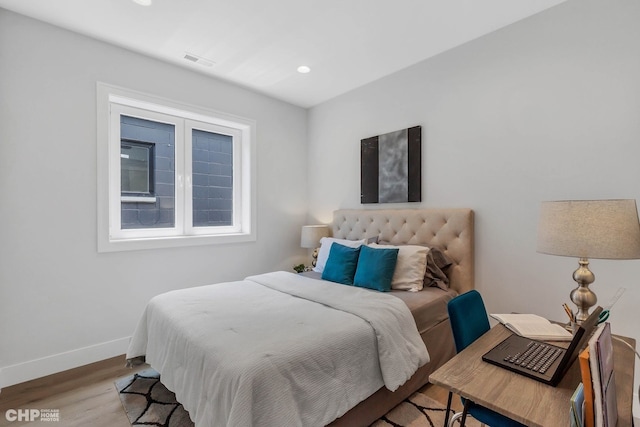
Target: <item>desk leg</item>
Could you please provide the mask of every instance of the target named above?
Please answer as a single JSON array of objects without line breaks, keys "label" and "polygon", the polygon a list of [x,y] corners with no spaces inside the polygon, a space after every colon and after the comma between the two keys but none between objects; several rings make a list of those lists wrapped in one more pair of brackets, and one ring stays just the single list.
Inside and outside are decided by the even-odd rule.
[{"label": "desk leg", "polygon": [[464,427],[465,425],[467,415],[468,411],[468,407],[470,403],[470,401],[469,399],[465,399],[462,415],[461,420],[461,427]]},{"label": "desk leg", "polygon": [[449,415],[451,408],[452,399],[453,393],[449,391],[447,404],[444,422],[444,427],[448,427]]}]

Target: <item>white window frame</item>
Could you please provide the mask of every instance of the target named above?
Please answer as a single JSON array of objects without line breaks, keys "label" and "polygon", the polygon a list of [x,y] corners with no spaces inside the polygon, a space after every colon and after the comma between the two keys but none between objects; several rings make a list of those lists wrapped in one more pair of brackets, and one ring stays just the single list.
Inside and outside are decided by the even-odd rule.
[{"label": "white window frame", "polygon": [[[98,82],[97,86],[98,170],[97,188],[98,202],[98,252],[105,252],[212,244],[256,241],[255,164],[255,124],[253,120],[238,117]],[[176,166],[175,181],[176,194],[175,201],[175,228],[163,228],[121,229],[120,146],[120,114],[171,124],[175,126],[176,141],[175,162]],[[196,129],[233,136],[233,226],[194,227],[192,223],[192,188],[191,184],[192,164],[192,129]]]}]

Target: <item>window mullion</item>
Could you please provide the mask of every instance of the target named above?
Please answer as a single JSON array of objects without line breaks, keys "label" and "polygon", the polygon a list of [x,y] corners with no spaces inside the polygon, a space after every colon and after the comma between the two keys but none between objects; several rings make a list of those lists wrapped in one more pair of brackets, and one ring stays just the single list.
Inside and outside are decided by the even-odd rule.
[{"label": "window mullion", "polygon": [[183,205],[184,219],[184,226],[185,234],[190,235],[194,234],[193,219],[193,136],[192,127],[188,120],[185,121],[183,134],[184,142],[184,152],[185,156],[184,160],[185,180],[185,188]]},{"label": "window mullion", "polygon": [[244,175],[243,170],[245,166],[243,163],[243,159],[249,159],[248,153],[243,152],[243,148],[247,145],[242,143],[242,136],[240,131],[236,130],[234,131],[233,146],[234,167],[233,174],[233,206],[234,224],[246,225],[250,222],[243,218],[243,213],[245,212],[243,196],[244,193],[249,194],[244,187],[243,179]]},{"label": "window mullion", "polygon": [[175,136],[176,154],[175,168],[176,174],[176,195],[175,212],[176,226],[178,234],[186,234],[188,227],[186,223],[187,216],[185,212],[186,208],[185,202],[189,199],[186,195],[191,180],[190,175],[190,166],[188,165],[191,154],[186,152],[187,148],[187,144],[185,134],[185,125],[184,120],[177,120]]}]

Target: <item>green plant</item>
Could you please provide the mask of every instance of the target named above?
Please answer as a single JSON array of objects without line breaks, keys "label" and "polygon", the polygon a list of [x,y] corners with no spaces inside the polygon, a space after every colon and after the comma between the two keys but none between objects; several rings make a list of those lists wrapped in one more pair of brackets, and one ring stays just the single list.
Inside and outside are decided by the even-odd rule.
[{"label": "green plant", "polygon": [[304,264],[301,264],[293,266],[293,270],[297,272],[297,273],[301,273],[305,271],[306,268]]}]

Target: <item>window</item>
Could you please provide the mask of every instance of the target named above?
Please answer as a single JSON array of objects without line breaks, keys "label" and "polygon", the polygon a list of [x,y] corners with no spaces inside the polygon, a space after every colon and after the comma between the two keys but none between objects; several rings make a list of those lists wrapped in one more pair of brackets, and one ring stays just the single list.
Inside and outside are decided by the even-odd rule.
[{"label": "window", "polygon": [[108,251],[255,240],[255,214],[252,151],[254,126],[252,121],[131,92],[99,83],[98,87],[99,139],[98,153],[99,251]]},{"label": "window", "polygon": [[121,138],[121,193],[123,201],[134,201],[135,196],[140,196],[142,201],[155,202],[155,196],[154,190],[155,186],[155,144],[145,143]]}]

